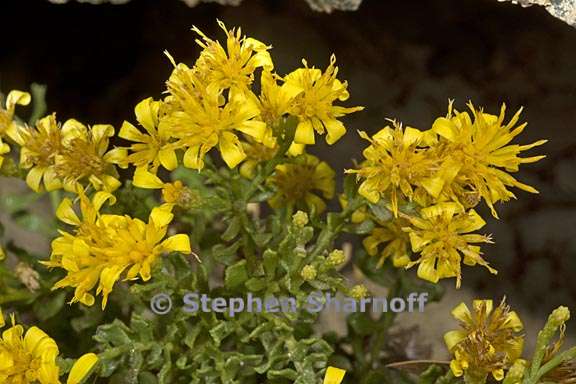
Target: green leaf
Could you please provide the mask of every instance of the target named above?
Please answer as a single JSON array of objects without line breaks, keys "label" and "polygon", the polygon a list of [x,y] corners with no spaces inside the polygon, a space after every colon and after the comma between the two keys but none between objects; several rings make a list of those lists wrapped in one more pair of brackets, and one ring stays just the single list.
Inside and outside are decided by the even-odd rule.
[{"label": "green leaf", "polygon": [[236,260],[237,256],[237,251],[241,245],[241,241],[237,241],[231,245],[227,247],[223,244],[219,244],[215,245],[212,249],[212,254],[214,259],[219,262],[225,265],[230,265]]},{"label": "green leaf", "polygon": [[113,323],[99,326],[94,337],[97,342],[114,346],[122,346],[126,344],[130,344],[132,342],[130,337],[128,336],[129,328],[125,325],[119,320],[115,320]]},{"label": "green leaf", "polygon": [[234,289],[239,287],[243,285],[249,278],[248,272],[246,264],[246,260],[242,260],[237,263],[227,268],[225,272],[225,287],[228,289]]},{"label": "green leaf", "polygon": [[235,326],[233,322],[220,322],[217,326],[213,327],[209,332],[216,344],[220,346],[221,341],[233,332],[235,328]]},{"label": "green leaf", "polygon": [[241,226],[240,218],[239,217],[235,217],[230,220],[227,228],[225,232],[222,234],[221,239],[225,241],[230,241],[234,239],[238,234],[240,230]]},{"label": "green leaf", "polygon": [[383,205],[384,203],[382,200],[380,203],[376,204],[369,204],[370,209],[379,222],[386,222],[391,220],[393,216],[391,212]]},{"label": "green leaf", "polygon": [[33,308],[36,315],[40,321],[45,321],[51,318],[60,312],[63,307],[65,303],[66,294],[64,291],[60,291],[45,297],[44,297],[36,301]]},{"label": "green leaf", "polygon": [[246,288],[253,292],[257,292],[262,290],[266,288],[268,284],[268,283],[267,279],[263,278],[257,278],[256,277],[249,279],[245,284]]},{"label": "green leaf", "polygon": [[279,261],[278,257],[278,253],[269,249],[267,249],[263,254],[263,264],[265,273],[268,279],[270,280],[274,279],[277,266],[278,266]]}]

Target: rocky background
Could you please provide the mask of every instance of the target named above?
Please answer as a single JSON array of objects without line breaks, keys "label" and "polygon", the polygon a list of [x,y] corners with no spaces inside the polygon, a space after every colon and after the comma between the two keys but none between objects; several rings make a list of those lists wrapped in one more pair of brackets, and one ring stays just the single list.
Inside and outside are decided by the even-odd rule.
[{"label": "rocky background", "polygon": [[[279,74],[297,67],[304,56],[310,64],[325,68],[332,52],[336,54],[340,68],[340,77],[349,81],[351,96],[349,105],[363,105],[367,109],[348,118],[349,135],[330,148],[320,146],[317,150],[338,170],[351,166],[353,159],[360,159],[364,144],[355,131],[359,129],[373,132],[385,125],[385,118],[396,118],[411,126],[428,128],[435,118],[445,114],[449,97],[463,110],[468,99],[494,113],[504,101],[510,113],[524,105],[524,119],[530,123],[520,140],[526,143],[545,137],[551,140],[538,150],[549,157],[521,173],[518,178],[540,189],[540,196],[518,191],[519,199],[499,208],[501,220],[488,219],[486,232],[494,234],[496,244],[485,247],[486,258],[500,272],[496,278],[483,269],[464,269],[464,288],[457,292],[449,282],[446,300],[432,306],[422,315],[411,315],[405,322],[421,325],[424,340],[432,344],[434,356],[442,356],[441,333],[453,325],[447,312],[460,301],[476,297],[491,297],[498,301],[504,294],[526,322],[529,334],[542,325],[546,313],[561,304],[576,308],[576,103],[576,29],[549,15],[543,7],[526,8],[492,0],[439,0],[393,1],[365,0],[356,12],[317,13],[305,1],[245,0],[238,7],[204,3],[192,8],[177,0],[134,0],[124,5],[52,4],[42,0],[1,0],[3,38],[0,47],[0,90],[5,92],[13,88],[26,89],[33,82],[48,85],[48,110],[57,111],[60,120],[74,117],[86,123],[111,123],[119,127],[124,119],[132,119],[132,108],[140,99],[150,96],[159,97],[172,66],[162,52],[166,49],[179,61],[192,63],[198,53],[190,27],[196,25],[210,36],[222,36],[215,21],[217,17],[230,26],[242,26],[246,33],[272,45]],[[0,211],[0,217],[9,227],[8,235],[30,248],[47,251],[47,244],[7,221]],[[24,187],[0,178],[0,199],[7,199],[7,193]],[[49,216],[51,208],[41,200],[37,209]]]}]

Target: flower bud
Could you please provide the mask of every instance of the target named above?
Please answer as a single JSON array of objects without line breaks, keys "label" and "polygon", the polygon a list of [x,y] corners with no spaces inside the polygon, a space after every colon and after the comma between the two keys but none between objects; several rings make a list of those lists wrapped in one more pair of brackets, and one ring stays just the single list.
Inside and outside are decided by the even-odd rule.
[{"label": "flower bud", "polygon": [[315,267],[311,265],[307,265],[302,269],[301,273],[301,277],[306,281],[310,281],[315,279],[317,275],[317,271]]},{"label": "flower bud", "polygon": [[305,212],[301,211],[297,211],[293,216],[292,218],[293,220],[293,224],[301,228],[308,224],[309,220],[308,216]]},{"label": "flower bud", "polygon": [[333,250],[328,256],[327,261],[330,266],[335,267],[340,265],[344,263],[346,258],[345,257],[344,251],[342,250],[336,249],[338,250]]}]

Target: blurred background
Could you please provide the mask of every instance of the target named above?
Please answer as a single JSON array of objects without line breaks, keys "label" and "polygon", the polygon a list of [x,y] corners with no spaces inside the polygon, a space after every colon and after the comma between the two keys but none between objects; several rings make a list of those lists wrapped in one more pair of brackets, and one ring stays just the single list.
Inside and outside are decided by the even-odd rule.
[{"label": "blurred background", "polygon": [[[510,115],[523,105],[523,120],[530,122],[519,141],[526,144],[545,137],[551,141],[530,154],[547,153],[547,159],[526,167],[517,177],[540,190],[539,196],[517,191],[518,200],[498,207],[501,220],[492,219],[487,210],[480,208],[488,223],[484,231],[494,234],[495,244],[484,247],[486,258],[500,273],[495,278],[482,268],[464,268],[463,288],[457,292],[449,281],[445,301],[433,305],[423,314],[412,314],[405,322],[420,324],[427,342],[433,343],[434,355],[440,354],[442,333],[453,326],[448,311],[459,302],[474,297],[501,298],[504,294],[526,322],[528,334],[542,326],[546,314],[561,303],[574,309],[576,302],[576,103],[576,30],[536,6],[526,8],[493,0],[443,0],[393,1],[365,0],[357,11],[324,13],[314,11],[304,0],[244,0],[238,7],[203,3],[191,8],[179,0],[134,0],[124,5],[53,4],[45,0],[1,0],[2,40],[0,47],[0,90],[28,89],[33,82],[47,85],[48,110],[58,112],[59,121],[74,117],[86,123],[110,123],[119,128],[124,119],[133,119],[133,106],[144,97],[160,97],[172,66],[162,51],[167,50],[179,61],[192,65],[199,52],[190,29],[193,24],[213,38],[223,38],[215,19],[223,20],[228,27],[241,26],[246,34],[272,45],[277,72],[283,75],[299,65],[303,57],[311,64],[325,69],[333,52],[340,68],[339,78],[348,80],[351,97],[347,105],[365,105],[365,111],[346,118],[349,133],[334,146],[315,149],[340,172],[361,156],[364,145],[355,130],[374,132],[386,124],[385,118],[396,118],[405,124],[427,130],[436,117],[446,115],[448,99],[454,99],[457,109],[463,110],[468,100],[494,114],[505,101]],[[8,227],[8,235],[26,247],[47,253],[48,245],[9,222],[0,211],[0,218]],[[1,178],[0,198],[22,187],[19,183]],[[50,207],[39,204],[37,209],[49,213]]]}]

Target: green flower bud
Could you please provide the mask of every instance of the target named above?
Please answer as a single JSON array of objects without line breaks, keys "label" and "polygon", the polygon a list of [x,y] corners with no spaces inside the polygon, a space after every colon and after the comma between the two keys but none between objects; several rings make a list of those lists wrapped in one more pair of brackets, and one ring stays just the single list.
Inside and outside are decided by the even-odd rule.
[{"label": "green flower bud", "polygon": [[349,296],[357,300],[364,298],[368,296],[368,290],[364,285],[360,284],[353,287],[349,292]]},{"label": "green flower bud", "polygon": [[301,211],[297,211],[293,216],[292,218],[293,220],[293,224],[297,226],[298,227],[302,228],[308,224],[309,220],[308,216],[305,212]]},{"label": "green flower bud", "polygon": [[301,273],[301,277],[306,281],[310,281],[315,279],[317,275],[317,271],[315,267],[311,265],[307,265],[302,269]]},{"label": "green flower bud", "polygon": [[333,250],[328,256],[327,261],[330,266],[335,267],[340,265],[344,263],[346,258],[343,250],[339,250],[337,249],[338,250]]}]

